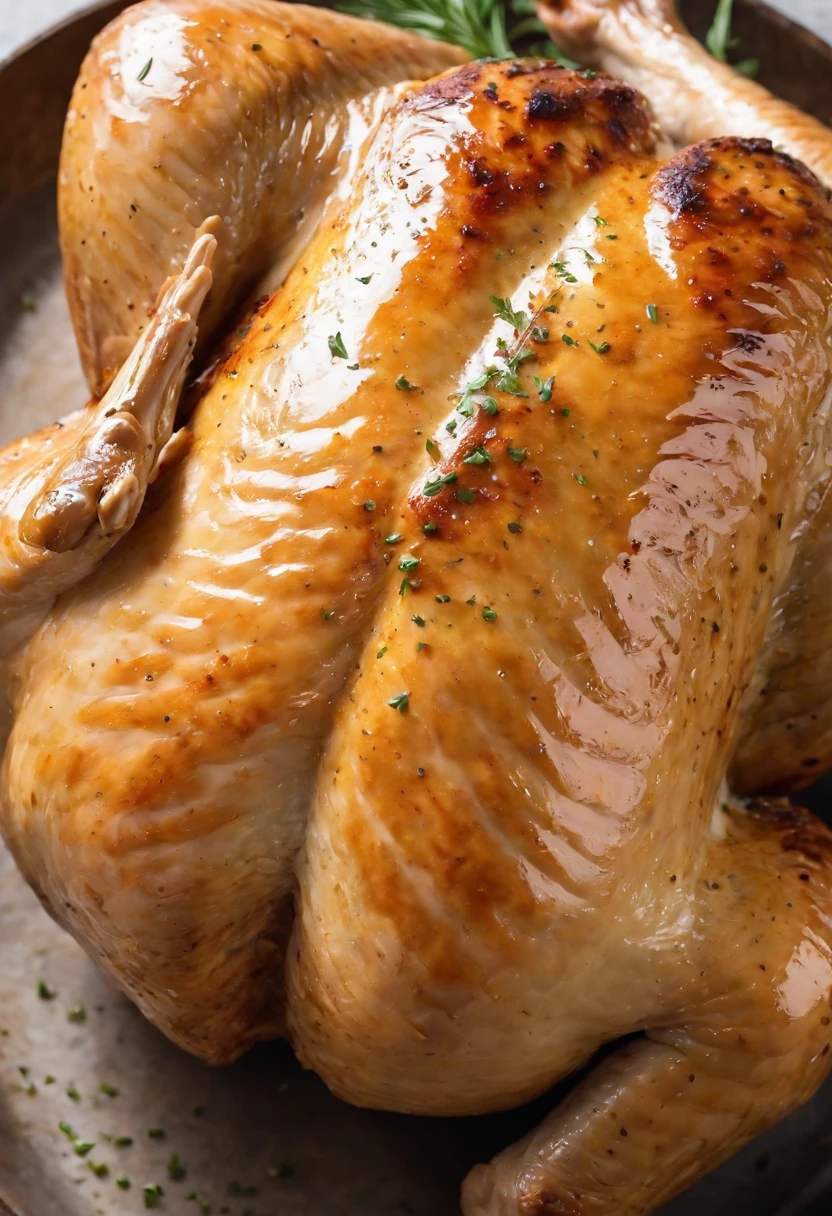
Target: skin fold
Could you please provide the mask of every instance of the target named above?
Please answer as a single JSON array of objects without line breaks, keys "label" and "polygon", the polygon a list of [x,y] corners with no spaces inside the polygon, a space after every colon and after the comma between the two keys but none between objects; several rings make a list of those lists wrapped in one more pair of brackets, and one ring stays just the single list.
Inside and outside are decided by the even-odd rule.
[{"label": "skin fold", "polygon": [[[118,514],[129,534],[36,622],[19,586],[6,601],[23,641],[8,663],[12,724],[2,769],[2,834],[42,902],[167,1036],[209,1062],[229,1062],[258,1040],[283,1033],[336,1094],[360,1105],[439,1116],[504,1109],[533,1096],[627,1035],[535,1133],[471,1174],[462,1192],[464,1216],[647,1214],[808,1097],[829,1071],[832,917],[829,832],[786,802],[737,803],[724,788],[775,611],[823,506],[831,383],[832,207],[812,172],[763,139],[723,135],[662,158],[649,109],[628,84],[535,60],[462,65],[377,103],[367,87],[364,133],[340,171],[293,148],[296,197],[328,196],[277,288],[259,302],[193,403],[191,419],[139,515]],[[75,423],[60,451],[36,437],[0,454],[0,478],[32,479],[33,493],[0,497],[0,526],[30,545],[29,561],[82,544],[74,508],[61,513],[62,489],[77,486],[94,533],[115,476],[87,473],[88,430]],[[221,226],[195,210],[196,249],[174,293],[199,274],[199,304],[215,233],[233,298]],[[77,281],[114,271],[124,262],[98,243],[79,246]],[[186,156],[190,130],[158,103],[171,164]],[[227,62],[206,57],[196,95],[234,82]],[[235,143],[220,110],[203,111],[204,145]],[[101,60],[100,98],[127,77],[113,56]],[[101,320],[99,348],[125,332],[114,313]],[[194,45],[217,28],[190,7]],[[165,310],[164,298],[126,367],[132,368]],[[176,241],[148,262],[164,278]],[[155,451],[171,432],[156,421]]]},{"label": "skin fold", "polygon": [[[754,138],[764,136],[808,165],[826,186],[832,186],[832,135],[826,127],[712,57],[682,26],[673,0],[542,0],[537,9],[556,40],[570,52],[632,84],[647,97],[664,130],[678,146],[731,133]],[[832,498],[828,479],[817,488],[824,499],[812,522],[800,524],[791,578],[778,597],[754,682],[749,690],[741,735],[731,769],[731,785],[741,793],[786,792],[810,783],[832,763],[832,648],[828,641],[832,631]]]}]

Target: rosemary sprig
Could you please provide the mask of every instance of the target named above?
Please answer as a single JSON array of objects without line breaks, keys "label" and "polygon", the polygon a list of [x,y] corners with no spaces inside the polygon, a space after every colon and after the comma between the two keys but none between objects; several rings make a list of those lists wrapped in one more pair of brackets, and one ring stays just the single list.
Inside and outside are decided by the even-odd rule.
[{"label": "rosemary sprig", "polygon": [[[705,44],[710,53],[723,64],[728,62],[727,52],[739,45],[739,39],[732,36],[733,0],[718,0],[717,6],[712,24],[705,37]],[[759,69],[759,59],[747,58],[733,65],[736,71],[748,77],[754,77]]]},{"label": "rosemary sprig", "polygon": [[336,8],[353,15],[373,18],[460,46],[476,58],[512,58],[516,53],[514,47],[519,40],[539,37],[540,41],[526,47],[528,53],[556,60],[566,66],[580,66],[566,57],[546,36],[546,30],[535,14],[534,0],[412,0],[338,0]]}]

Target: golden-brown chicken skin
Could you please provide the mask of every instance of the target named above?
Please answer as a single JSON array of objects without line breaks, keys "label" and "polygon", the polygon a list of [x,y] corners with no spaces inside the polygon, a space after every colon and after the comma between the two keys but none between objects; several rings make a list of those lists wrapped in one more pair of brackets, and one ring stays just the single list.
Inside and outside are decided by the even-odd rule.
[{"label": "golden-brown chicken skin", "polygon": [[[607,70],[640,90],[650,102],[664,132],[679,146],[727,134],[755,137],[763,134],[806,164],[828,188],[832,187],[832,137],[824,125],[712,57],[683,27],[674,0],[539,0],[538,10],[559,43],[586,62]],[[789,581],[780,591],[754,681],[748,692],[740,737],[731,768],[732,787],[743,793],[784,792],[805,786],[832,764],[832,498],[830,476],[816,490],[824,498],[811,524],[801,525]]]},{"label": "golden-brown chicken skin", "polygon": [[[788,586],[801,532],[813,529],[827,472],[832,284],[832,208],[813,174],[762,139],[723,137],[660,159],[649,112],[633,89],[604,76],[525,60],[467,65],[406,89],[367,132],[283,284],[254,310],[230,357],[207,382],[185,434],[128,535],[52,609],[11,663],[13,725],[3,768],[3,831],[24,873],[50,909],[157,1025],[188,1050],[219,1063],[282,1031],[336,1093],[356,1103],[437,1115],[499,1110],[537,1094],[625,1033],[638,1036],[606,1059],[530,1138],[472,1173],[462,1194],[465,1216],[647,1213],[807,1097],[828,1072],[832,954],[829,832],[787,803],[735,804],[724,783],[778,595]],[[222,234],[207,214],[192,216],[198,260]],[[16,519],[33,519],[18,493]]]},{"label": "golden-brown chicken skin", "polygon": [[60,168],[59,219],[67,293],[83,364],[93,394],[101,396],[142,330],[162,281],[182,263],[203,221],[216,214],[222,221],[222,237],[214,267],[214,287],[199,324],[204,345],[230,310],[277,261],[307,212],[315,213],[335,183],[343,152],[355,146],[393,95],[382,87],[429,76],[465,59],[463,51],[382,25],[375,25],[325,10],[264,0],[147,0],[130,8],[95,40],[81,71],[69,109]]}]

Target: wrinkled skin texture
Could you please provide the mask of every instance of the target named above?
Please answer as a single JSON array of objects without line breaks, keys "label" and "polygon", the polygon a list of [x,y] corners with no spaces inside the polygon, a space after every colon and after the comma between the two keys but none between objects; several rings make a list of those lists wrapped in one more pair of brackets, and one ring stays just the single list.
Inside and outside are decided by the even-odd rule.
[{"label": "wrinkled skin texture", "polygon": [[[683,27],[673,0],[540,0],[538,11],[559,43],[582,59],[627,81],[647,96],[666,133],[681,147],[698,140],[733,134],[754,137],[763,134],[804,162],[827,187],[832,187],[832,139],[826,127],[711,57]],[[832,584],[832,494],[823,486],[824,499],[812,521],[803,524],[790,579],[778,597],[766,643],[749,693],[741,736],[731,770],[731,785],[742,793],[788,792],[811,782],[832,763]]]},{"label": "wrinkled skin texture", "polygon": [[[720,137],[661,159],[647,107],[629,86],[537,61],[459,66],[384,103],[345,163],[297,167],[297,177],[323,175],[330,198],[280,286],[261,300],[202,385],[181,445],[124,541],[62,596],[10,663],[13,724],[3,767],[3,832],[23,872],[51,911],[159,1027],[189,1051],[220,1064],[260,1039],[286,1032],[303,1061],[348,1101],[411,1113],[460,1114],[502,1109],[534,1096],[625,1034],[636,1037],[607,1057],[528,1139],[472,1172],[462,1192],[465,1216],[647,1213],[805,1099],[828,1073],[832,944],[829,832],[783,801],[737,805],[723,791],[748,695],[803,536],[816,527],[828,475],[832,208],[813,174],[760,138]],[[80,318],[82,349],[105,349],[109,322]],[[31,443],[20,460],[49,463]],[[304,122],[309,99],[289,94]],[[282,235],[269,256],[285,260]]]}]

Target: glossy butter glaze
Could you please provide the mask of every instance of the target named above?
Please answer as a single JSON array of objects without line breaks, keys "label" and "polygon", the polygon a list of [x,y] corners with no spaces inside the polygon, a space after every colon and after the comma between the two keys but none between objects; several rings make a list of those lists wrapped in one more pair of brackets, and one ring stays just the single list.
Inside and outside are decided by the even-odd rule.
[{"label": "glossy butter glaze", "polygon": [[[57,603],[9,665],[13,723],[3,768],[3,831],[25,875],[53,913],[168,1036],[209,1061],[229,1061],[257,1040],[284,1032],[335,1092],[356,1103],[440,1115],[505,1108],[538,1093],[620,1036],[631,1035],[531,1137],[472,1174],[462,1196],[466,1216],[645,1213],[804,1099],[828,1072],[831,975],[829,833],[788,804],[733,802],[723,785],[779,598],[788,592],[802,539],[820,526],[829,431],[832,208],[813,174],[763,139],[716,138],[662,159],[647,107],[626,83],[529,60],[467,65],[367,102],[365,135],[340,170],[293,147],[299,190],[328,197],[290,267],[215,356],[129,537]],[[3,526],[60,557],[82,542],[73,512],[53,519],[53,452],[27,440],[5,454],[19,481]],[[159,126],[176,161],[183,132],[159,96]],[[280,213],[262,251],[264,264],[286,262]],[[209,105],[203,135],[220,150],[234,137]],[[124,77],[118,58],[99,61],[101,97]],[[192,10],[195,44],[216,29],[211,5]],[[113,256],[81,245],[76,278]],[[101,348],[122,329],[101,314]],[[301,124],[309,99],[290,90]]]},{"label": "glossy butter glaze", "polygon": [[[643,91],[666,132],[679,145],[732,133],[754,138],[765,137],[803,161],[827,187],[832,186],[832,145],[827,128],[710,56],[684,28],[677,14],[675,0],[543,0],[538,10],[560,44]],[[823,499],[811,523],[799,522],[791,577],[778,596],[755,679],[747,695],[743,729],[730,773],[733,786],[743,793],[792,791],[814,780],[832,761],[832,649],[828,644],[832,623],[832,499],[829,476],[819,482],[816,491]],[[830,464],[826,449],[817,452],[815,458]]]},{"label": "glossy butter glaze", "polygon": [[67,118],[60,172],[59,211],[62,253],[70,308],[84,366],[93,394],[100,396],[141,332],[162,282],[183,261],[201,223],[216,214],[223,222],[212,293],[201,321],[202,343],[209,341],[228,312],[275,262],[307,212],[315,213],[335,183],[342,151],[357,143],[387,103],[382,87],[431,75],[466,58],[458,49],[324,10],[263,0],[147,0],[130,8],[97,38],[81,70]]}]

